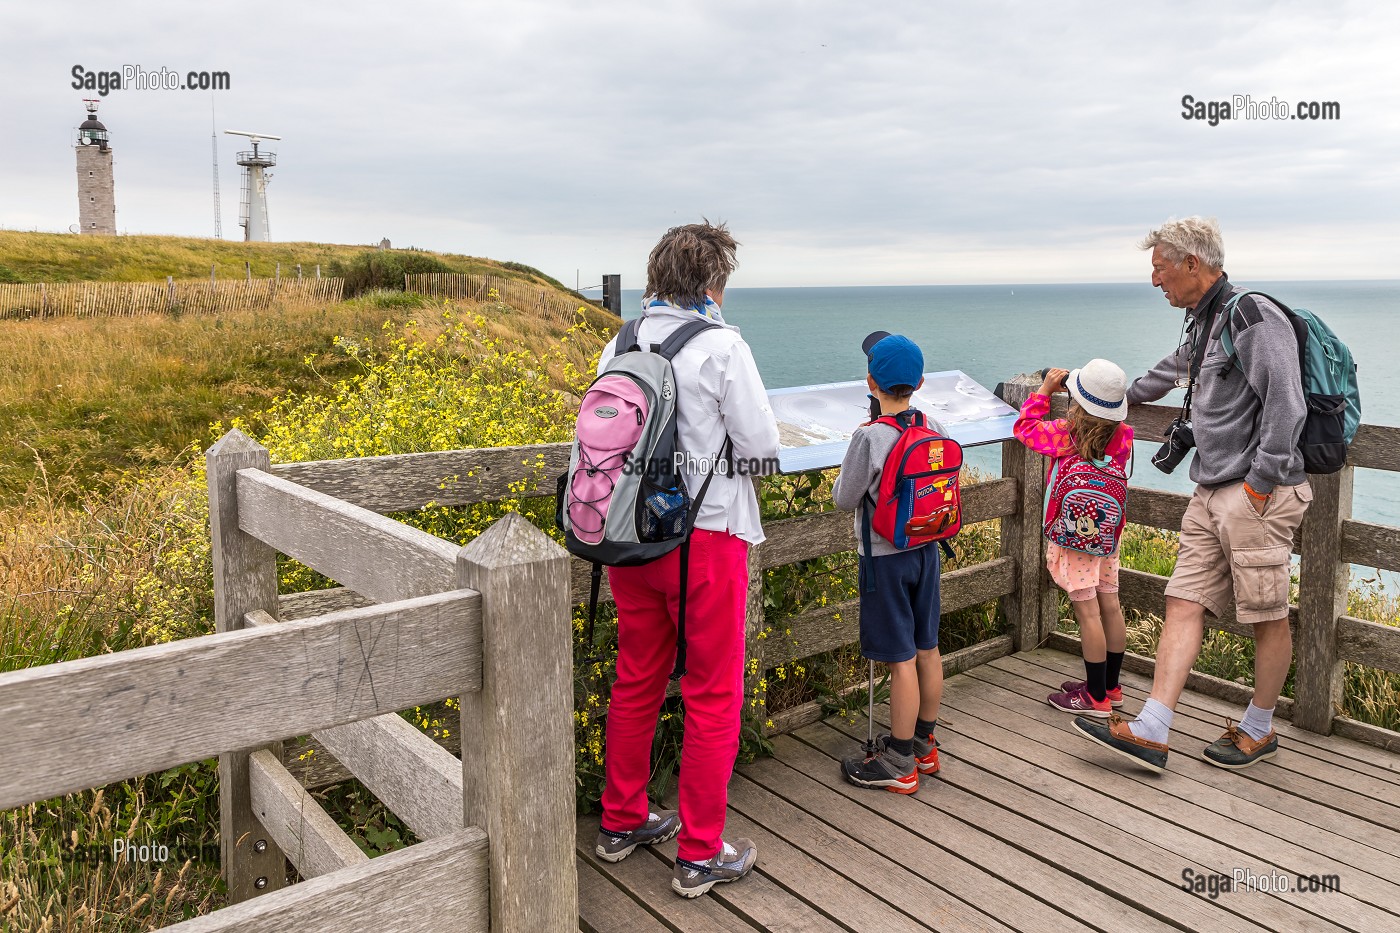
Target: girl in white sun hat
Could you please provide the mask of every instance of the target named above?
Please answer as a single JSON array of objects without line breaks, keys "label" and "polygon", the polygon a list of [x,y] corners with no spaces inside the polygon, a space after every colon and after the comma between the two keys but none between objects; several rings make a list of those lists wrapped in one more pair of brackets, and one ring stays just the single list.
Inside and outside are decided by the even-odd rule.
[{"label": "girl in white sun hat", "polygon": [[[1106,719],[1123,702],[1119,677],[1126,644],[1126,628],[1118,594],[1119,557],[1117,547],[1125,517],[1127,464],[1132,452],[1133,428],[1127,423],[1126,378],[1122,369],[1108,360],[1094,359],[1077,370],[1048,369],[1038,390],[1025,400],[1013,435],[1031,450],[1053,458],[1046,500],[1047,567],[1054,582],[1068,593],[1080,631],[1086,674],[1085,681],[1067,681],[1048,700],[1056,709]],[[1066,419],[1049,419],[1052,394],[1064,391],[1071,396]]]}]

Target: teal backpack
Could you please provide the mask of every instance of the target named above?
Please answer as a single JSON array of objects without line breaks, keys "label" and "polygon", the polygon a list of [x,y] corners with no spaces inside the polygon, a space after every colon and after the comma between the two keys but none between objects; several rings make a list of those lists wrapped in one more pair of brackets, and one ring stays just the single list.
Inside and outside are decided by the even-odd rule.
[{"label": "teal backpack", "polygon": [[1299,442],[1306,472],[1314,474],[1336,473],[1345,463],[1348,446],[1355,437],[1361,418],[1357,369],[1350,350],[1319,317],[1306,309],[1290,307],[1263,292],[1245,290],[1233,295],[1225,305],[1226,324],[1221,333],[1222,347],[1235,365],[1239,364],[1232,337],[1233,316],[1240,298],[1252,294],[1268,298],[1283,312],[1293,326],[1297,344],[1307,416]]}]

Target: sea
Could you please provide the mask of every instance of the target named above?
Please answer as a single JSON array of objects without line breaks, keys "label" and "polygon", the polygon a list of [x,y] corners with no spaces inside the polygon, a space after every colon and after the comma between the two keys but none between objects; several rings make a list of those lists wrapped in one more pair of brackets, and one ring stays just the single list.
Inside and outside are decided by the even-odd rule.
[{"label": "sea", "polygon": [[[860,343],[869,331],[884,330],[907,335],[923,348],[927,371],[960,370],[990,389],[1013,375],[1050,366],[1071,369],[1097,356],[1114,361],[1133,379],[1171,352],[1180,342],[1184,315],[1149,284],[1093,284],[965,285],[734,288],[725,291],[723,310],[726,321],[738,327],[751,348],[764,383],[769,389],[862,379],[866,370]],[[1400,369],[1395,358],[1400,345],[1400,280],[1239,282],[1318,313],[1350,347],[1358,365],[1363,423],[1400,426]],[[1400,526],[1400,474],[1359,468],[1355,477],[1354,519]],[[1167,476],[1148,462],[1161,439],[1148,437],[1138,442],[1134,482],[1146,487],[1183,492],[1191,491],[1186,463]],[[990,474],[1000,472],[999,445],[968,450],[967,464]],[[622,290],[624,319],[640,314],[641,291]],[[1164,404],[1181,401],[1179,392],[1165,398]]]}]

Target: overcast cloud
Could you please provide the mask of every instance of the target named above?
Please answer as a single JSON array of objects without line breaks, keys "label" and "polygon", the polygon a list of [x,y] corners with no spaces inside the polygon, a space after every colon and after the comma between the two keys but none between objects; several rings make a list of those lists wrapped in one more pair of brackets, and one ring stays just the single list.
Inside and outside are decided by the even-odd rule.
[{"label": "overcast cloud", "polygon": [[[104,97],[99,115],[112,134],[120,231],[212,236],[210,101],[217,106],[217,126],[282,135],[268,200],[275,239],[408,245],[528,262],[570,283],[620,271],[626,287],[640,287],[647,249],[667,226],[705,216],[727,220],[743,244],[735,286],[1142,280],[1148,264],[1132,243],[1166,216],[1205,212],[1221,219],[1232,273],[1254,279],[1395,278],[1400,237],[1400,6],[1377,3],[1077,3],[599,2],[333,4],[3,3],[0,19],[0,227],[61,231],[78,219],[72,138],[87,93],[71,88],[71,67],[229,71],[233,89],[211,93],[123,90]],[[1340,102],[1341,120],[1225,123],[1214,127],[1180,117],[1183,94],[1210,101],[1234,96]],[[239,238],[236,151],[245,141],[219,136],[224,237]]]}]

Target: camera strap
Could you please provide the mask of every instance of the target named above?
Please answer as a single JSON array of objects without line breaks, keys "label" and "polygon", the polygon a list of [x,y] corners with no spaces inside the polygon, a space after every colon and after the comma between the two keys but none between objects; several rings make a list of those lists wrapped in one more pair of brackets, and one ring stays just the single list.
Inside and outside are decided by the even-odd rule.
[{"label": "camera strap", "polygon": [[1197,381],[1217,315],[1218,295],[1206,315],[1202,326],[1199,319],[1195,319],[1194,323],[1187,328],[1192,334],[1190,357],[1188,368],[1188,381],[1181,411],[1182,420],[1189,422],[1191,417],[1191,404],[1195,385]]}]

